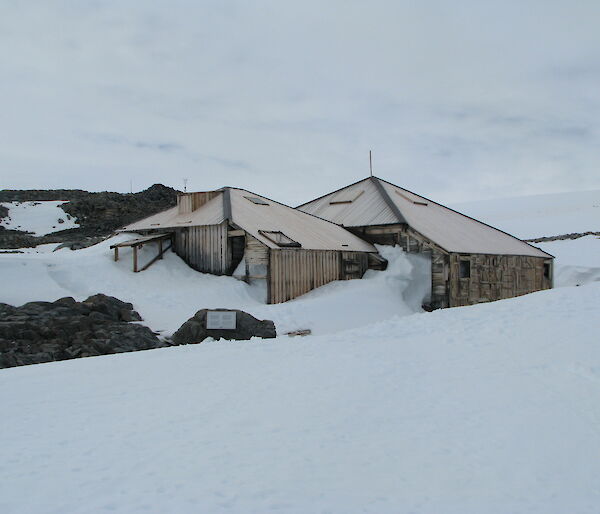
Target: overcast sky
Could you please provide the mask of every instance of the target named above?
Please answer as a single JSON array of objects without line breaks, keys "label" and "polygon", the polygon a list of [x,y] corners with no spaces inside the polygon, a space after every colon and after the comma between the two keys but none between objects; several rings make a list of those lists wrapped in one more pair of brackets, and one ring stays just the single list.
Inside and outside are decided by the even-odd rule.
[{"label": "overcast sky", "polygon": [[600,188],[600,0],[492,1],[243,1],[3,1],[0,6],[0,188],[78,188],[97,190],[138,191],[158,182],[182,189],[184,176],[190,190],[206,190],[228,185],[243,187],[294,205],[368,176],[368,150],[373,149],[375,174],[423,195],[445,202],[506,196]]}]

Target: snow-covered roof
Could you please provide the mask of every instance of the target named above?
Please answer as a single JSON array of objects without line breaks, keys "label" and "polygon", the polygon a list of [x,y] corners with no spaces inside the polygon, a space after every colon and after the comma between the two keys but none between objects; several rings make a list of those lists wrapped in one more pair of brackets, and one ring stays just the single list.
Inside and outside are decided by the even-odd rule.
[{"label": "snow-covered roof", "polygon": [[552,256],[533,246],[520,240],[513,236],[409,191],[376,177],[369,177],[363,180],[299,206],[298,209],[347,227],[382,225],[405,223],[428,239],[449,252],[531,256],[548,258]]},{"label": "snow-covered roof", "polygon": [[269,247],[277,249],[283,247],[273,240],[275,236],[268,237],[265,233],[281,232],[291,240],[300,244],[302,249],[376,252],[375,247],[336,224],[245,190],[227,187],[219,190],[219,194],[197,209],[189,213],[180,214],[177,206],[124,227],[121,232],[132,232],[150,230],[162,231],[181,227],[214,225],[219,224],[227,219]]}]

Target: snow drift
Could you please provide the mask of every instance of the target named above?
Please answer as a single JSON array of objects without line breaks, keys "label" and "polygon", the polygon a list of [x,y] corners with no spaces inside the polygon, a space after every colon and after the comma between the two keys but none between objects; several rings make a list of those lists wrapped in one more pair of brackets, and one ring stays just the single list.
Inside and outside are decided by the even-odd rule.
[{"label": "snow drift", "polygon": [[30,202],[5,202],[0,204],[8,209],[8,217],[0,219],[0,225],[8,229],[30,232],[36,236],[41,236],[49,234],[53,232],[80,227],[75,219],[60,207],[66,201],[32,201]]},{"label": "snow drift", "polygon": [[[22,254],[0,254],[0,283],[5,284],[0,293],[0,302],[17,305],[36,300],[52,301],[67,295],[79,300],[100,292],[132,303],[150,327],[169,336],[201,308],[232,308],[246,311],[260,319],[274,320],[279,333],[301,329],[311,329],[314,334],[333,333],[343,329],[354,328],[401,314],[406,315],[421,311],[422,300],[429,294],[428,262],[420,256],[408,256],[398,248],[382,247],[381,251],[390,263],[385,272],[368,271],[363,280],[333,282],[295,300],[278,305],[265,305],[252,287],[231,277],[199,273],[188,267],[180,258],[170,251],[147,270],[134,274],[131,270],[131,250],[120,249],[121,259],[115,263],[109,246],[117,241],[129,239],[131,235],[120,235],[92,247],[75,251],[65,249],[49,253],[47,244],[40,251],[30,250]],[[147,244],[139,254],[140,266],[156,255],[157,250],[154,244]]]},{"label": "snow drift", "polygon": [[395,318],[336,335],[241,342],[217,342],[8,369],[0,372],[0,509],[4,514],[59,513],[269,512],[486,513],[595,513],[600,503],[600,348],[598,344],[600,283],[582,287],[551,290],[499,302]]}]

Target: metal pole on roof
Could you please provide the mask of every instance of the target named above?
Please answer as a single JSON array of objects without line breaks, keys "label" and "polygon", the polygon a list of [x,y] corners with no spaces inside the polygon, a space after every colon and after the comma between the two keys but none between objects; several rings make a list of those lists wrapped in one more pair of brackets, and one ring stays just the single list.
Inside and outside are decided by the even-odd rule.
[{"label": "metal pole on roof", "polygon": [[187,186],[188,178],[183,178],[184,188],[184,192],[187,192]]},{"label": "metal pole on roof", "polygon": [[369,154],[369,160],[370,170],[370,174],[371,178],[373,176],[372,163],[372,153],[370,149]]}]

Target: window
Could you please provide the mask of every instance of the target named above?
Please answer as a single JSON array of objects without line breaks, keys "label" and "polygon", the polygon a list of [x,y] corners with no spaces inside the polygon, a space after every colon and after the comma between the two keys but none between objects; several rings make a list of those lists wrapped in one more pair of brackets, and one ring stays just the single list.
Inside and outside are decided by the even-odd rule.
[{"label": "window", "polygon": [[268,202],[263,199],[258,197],[244,196],[245,198],[255,204],[260,205],[264,205],[266,206],[271,205]]},{"label": "window", "polygon": [[470,278],[470,260],[463,260],[462,258],[459,262],[459,278]]},{"label": "window", "polygon": [[348,191],[343,191],[334,196],[330,201],[330,205],[347,204],[351,203],[360,197],[365,191],[362,190],[358,192],[354,191],[346,192]]},{"label": "window", "polygon": [[412,199],[406,195],[397,190],[395,190],[396,193],[404,199],[416,205],[427,206],[428,204],[427,202],[415,200]]},{"label": "window", "polygon": [[295,241],[279,231],[267,231],[259,230],[259,234],[267,238],[277,245],[281,247],[301,247],[301,244]]}]

